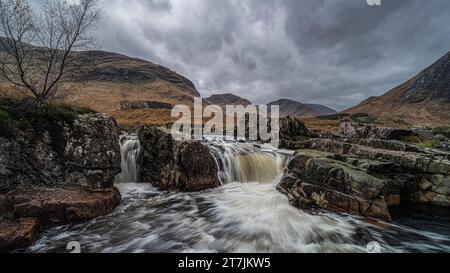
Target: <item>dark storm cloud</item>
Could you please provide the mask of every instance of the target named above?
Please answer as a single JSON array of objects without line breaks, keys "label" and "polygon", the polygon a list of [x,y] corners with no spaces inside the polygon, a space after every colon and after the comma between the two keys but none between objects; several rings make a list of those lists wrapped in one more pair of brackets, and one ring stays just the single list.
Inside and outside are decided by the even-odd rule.
[{"label": "dark storm cloud", "polygon": [[169,67],[193,80],[201,93],[206,96],[213,93],[234,92],[257,103],[263,103],[280,98],[288,98],[306,102],[320,103],[339,109],[350,107],[368,97],[381,94],[412,76],[450,50],[450,2],[445,0],[382,0],[382,6],[368,6],[365,0],[158,0],[103,0],[104,18],[98,31],[104,49],[146,59]]}]

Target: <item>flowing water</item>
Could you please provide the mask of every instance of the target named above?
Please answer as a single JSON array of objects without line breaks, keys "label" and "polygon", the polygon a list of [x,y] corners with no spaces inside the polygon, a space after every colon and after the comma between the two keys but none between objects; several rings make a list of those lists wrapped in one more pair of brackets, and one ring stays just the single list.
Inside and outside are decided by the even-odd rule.
[{"label": "flowing water", "polygon": [[137,136],[133,135],[123,135],[120,137],[121,155],[122,160],[121,165],[122,172],[116,177],[116,183],[127,182],[139,182],[139,166],[141,159],[141,147],[140,142]]},{"label": "flowing water", "polygon": [[34,252],[67,252],[66,247],[67,243],[73,241],[80,242],[82,252],[104,252],[108,253],[133,252],[318,252],[368,252],[367,244],[375,242],[380,245],[383,252],[450,252],[450,218],[448,210],[437,211],[433,209],[434,214],[415,208],[411,211],[404,209],[394,212],[395,220],[391,223],[369,222],[356,217],[325,212],[307,213],[290,206],[286,197],[275,190],[280,180],[286,163],[293,153],[289,151],[277,150],[268,146],[245,143],[228,142],[211,138],[207,141],[220,168],[219,176],[223,186],[215,189],[197,193],[169,193],[160,191],[147,184],[135,183],[139,178],[140,145],[136,137],[129,136],[121,138],[122,154],[122,173],[118,178],[116,185],[122,193],[123,200],[121,206],[112,214],[86,223],[53,228],[45,232],[37,244],[27,251]]}]

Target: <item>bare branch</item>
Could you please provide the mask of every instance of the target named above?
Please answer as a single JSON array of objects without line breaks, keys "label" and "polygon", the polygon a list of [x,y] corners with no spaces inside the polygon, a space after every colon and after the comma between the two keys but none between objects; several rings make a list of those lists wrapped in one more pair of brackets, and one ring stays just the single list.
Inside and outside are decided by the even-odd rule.
[{"label": "bare branch", "polygon": [[98,0],[80,0],[75,4],[62,0],[47,0],[38,13],[34,13],[26,0],[0,0],[0,78],[21,87],[25,88],[34,94],[38,100],[47,100],[56,92],[59,83],[76,65],[71,59],[71,53],[75,50],[85,49],[93,44],[94,38],[89,31],[97,24],[100,17],[100,11],[98,7]]}]

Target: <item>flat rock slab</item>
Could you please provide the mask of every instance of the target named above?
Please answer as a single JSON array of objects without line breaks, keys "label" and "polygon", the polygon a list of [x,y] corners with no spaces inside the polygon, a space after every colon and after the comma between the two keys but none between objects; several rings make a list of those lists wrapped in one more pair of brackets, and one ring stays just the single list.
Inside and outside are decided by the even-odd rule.
[{"label": "flat rock slab", "polygon": [[23,218],[36,218],[44,225],[54,225],[86,221],[109,214],[120,204],[121,198],[119,191],[116,188],[100,190],[78,189],[54,189],[39,188],[22,191],[16,190],[7,194],[5,199],[7,200],[8,206],[12,211],[8,213],[16,219]]},{"label": "flat rock slab", "polygon": [[35,243],[38,238],[40,230],[40,225],[38,219],[29,218],[28,219],[10,220],[0,220],[0,252],[8,252],[17,249],[25,248],[30,246]]},{"label": "flat rock slab", "polygon": [[285,175],[278,187],[280,191],[288,195],[290,200],[295,206],[306,209],[313,207],[318,207],[338,212],[342,212],[369,217],[379,218],[389,220],[390,216],[388,208],[386,181],[379,179],[368,174],[363,170],[349,164],[330,158],[332,154],[308,150],[303,150],[297,152],[288,165]]}]

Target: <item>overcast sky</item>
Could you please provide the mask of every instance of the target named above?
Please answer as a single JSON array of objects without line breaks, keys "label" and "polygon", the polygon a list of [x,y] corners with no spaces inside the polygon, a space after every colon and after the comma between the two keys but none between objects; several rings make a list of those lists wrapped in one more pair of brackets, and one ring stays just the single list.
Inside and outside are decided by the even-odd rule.
[{"label": "overcast sky", "polygon": [[381,95],[396,85],[408,79],[450,50],[450,0],[382,0],[382,6],[368,6],[365,0],[103,0],[104,17],[98,29],[99,38],[103,50],[118,52],[164,65],[191,79],[203,96],[232,92],[260,104],[282,98],[287,98],[310,103],[319,103],[341,110],[354,105],[370,96]]}]

